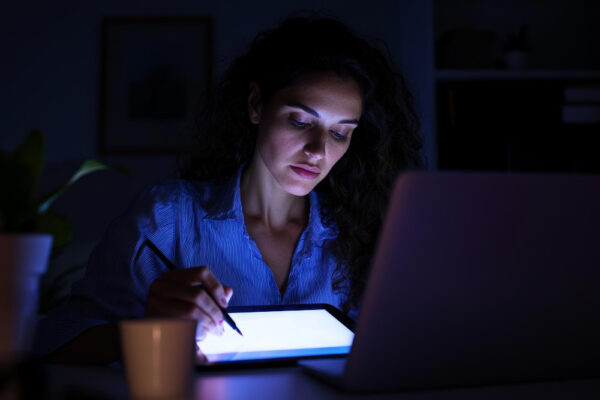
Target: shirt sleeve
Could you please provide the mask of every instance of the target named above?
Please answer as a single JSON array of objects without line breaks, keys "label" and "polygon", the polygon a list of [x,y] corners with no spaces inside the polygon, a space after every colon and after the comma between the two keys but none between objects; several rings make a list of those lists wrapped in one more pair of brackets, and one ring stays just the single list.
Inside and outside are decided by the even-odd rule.
[{"label": "shirt sleeve", "polygon": [[34,354],[41,356],[50,354],[91,327],[124,319],[143,317],[150,284],[165,271],[166,267],[142,244],[146,237],[158,246],[166,256],[174,259],[174,234],[176,222],[176,204],[172,188],[154,187],[141,194],[125,214],[113,221],[102,239],[90,255],[84,278],[73,285],[71,296],[68,302],[52,311],[44,318],[39,321],[34,344]]}]

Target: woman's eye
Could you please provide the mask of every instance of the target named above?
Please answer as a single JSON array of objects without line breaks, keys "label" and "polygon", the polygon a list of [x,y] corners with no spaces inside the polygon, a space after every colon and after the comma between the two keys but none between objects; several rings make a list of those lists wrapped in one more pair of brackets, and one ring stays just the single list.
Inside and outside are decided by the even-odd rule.
[{"label": "woman's eye", "polygon": [[305,122],[299,121],[293,118],[289,118],[290,123],[294,126],[300,128],[304,128],[308,126],[309,124]]},{"label": "woman's eye", "polygon": [[347,139],[347,136],[338,132],[332,130],[331,133],[335,140],[343,141]]}]

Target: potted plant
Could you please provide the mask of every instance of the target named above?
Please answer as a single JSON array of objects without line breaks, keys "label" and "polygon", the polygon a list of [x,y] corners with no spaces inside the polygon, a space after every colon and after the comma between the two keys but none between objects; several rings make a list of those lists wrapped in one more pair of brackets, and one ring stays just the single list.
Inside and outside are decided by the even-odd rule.
[{"label": "potted plant", "polygon": [[504,42],[504,56],[505,64],[508,69],[525,69],[528,65],[528,60],[531,49],[528,36],[528,26],[524,24],[515,32],[510,32],[508,33]]},{"label": "potted plant", "polygon": [[46,270],[51,249],[63,248],[71,239],[71,227],[68,219],[49,210],[51,204],[75,182],[87,174],[112,167],[93,159],[85,160],[68,182],[45,196],[37,196],[37,187],[44,165],[44,141],[41,133],[37,130],[32,130],[17,149],[10,155],[0,151],[0,181],[2,193],[0,197],[0,362],[9,361],[26,354],[30,346],[37,316],[39,278]]}]

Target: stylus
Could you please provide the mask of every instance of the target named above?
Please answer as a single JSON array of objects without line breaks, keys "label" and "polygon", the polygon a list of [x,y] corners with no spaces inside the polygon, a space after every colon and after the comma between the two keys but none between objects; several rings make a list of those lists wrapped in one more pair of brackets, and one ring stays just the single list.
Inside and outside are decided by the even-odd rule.
[{"label": "stylus", "polygon": [[[178,269],[158,248],[153,242],[146,238],[141,247],[148,246],[155,254],[169,269],[173,270]],[[224,308],[220,306],[209,291],[205,292],[211,297],[222,313],[225,321],[229,324],[231,328],[243,336],[242,332],[238,328],[234,321]]]}]

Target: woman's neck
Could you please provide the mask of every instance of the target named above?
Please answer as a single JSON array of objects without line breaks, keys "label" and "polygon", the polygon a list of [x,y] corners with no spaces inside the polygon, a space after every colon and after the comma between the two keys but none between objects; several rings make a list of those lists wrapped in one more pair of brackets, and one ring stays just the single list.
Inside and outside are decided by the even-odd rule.
[{"label": "woman's neck", "polygon": [[242,175],[240,186],[242,208],[245,217],[258,221],[271,231],[279,231],[286,228],[289,223],[299,224],[305,224],[307,220],[308,208],[307,198],[293,195],[283,190],[260,159],[255,156]]}]

